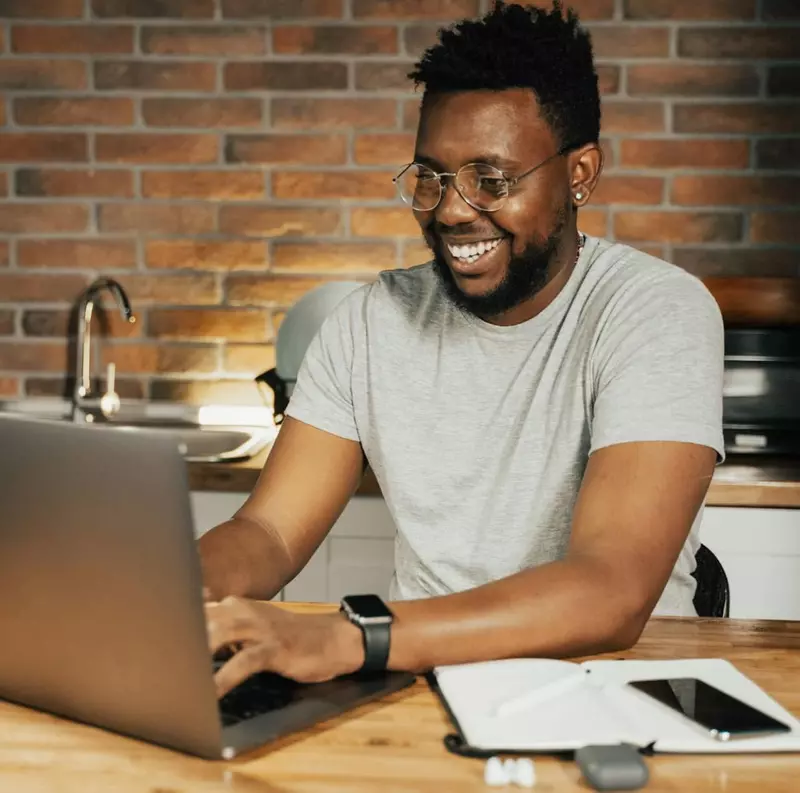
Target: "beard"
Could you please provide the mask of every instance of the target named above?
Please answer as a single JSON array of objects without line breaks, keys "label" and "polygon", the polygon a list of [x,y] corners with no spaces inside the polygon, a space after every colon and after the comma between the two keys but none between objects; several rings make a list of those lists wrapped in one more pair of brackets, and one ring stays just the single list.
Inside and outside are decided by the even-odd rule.
[{"label": "beard", "polygon": [[547,238],[535,240],[527,244],[520,255],[511,255],[504,278],[493,290],[480,295],[467,295],[459,288],[443,254],[443,244],[437,235],[434,242],[427,241],[434,256],[434,270],[449,300],[462,311],[484,319],[503,315],[534,296],[546,285],[549,269],[562,238],[567,215],[563,208],[558,212],[553,229]]}]

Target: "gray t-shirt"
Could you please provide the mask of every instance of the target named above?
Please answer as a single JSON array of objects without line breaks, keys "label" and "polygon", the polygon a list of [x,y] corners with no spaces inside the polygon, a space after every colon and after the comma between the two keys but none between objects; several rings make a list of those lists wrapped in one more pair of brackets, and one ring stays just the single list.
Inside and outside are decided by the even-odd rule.
[{"label": "gray t-shirt", "polygon": [[[722,428],[723,326],[718,305],[700,280],[677,267],[625,245],[589,236],[566,286],[538,316],[516,326],[498,327],[460,311],[447,299],[430,264],[382,272],[376,281],[345,297],[326,320],[306,353],[287,414],[331,433],[360,442],[379,483],[397,528],[392,599],[422,598],[465,590],[563,557],[567,548],[573,509],[589,455],[598,448],[629,441],[682,441],[711,446],[724,459]],[[701,511],[654,613],[693,616],[694,565]]]}]

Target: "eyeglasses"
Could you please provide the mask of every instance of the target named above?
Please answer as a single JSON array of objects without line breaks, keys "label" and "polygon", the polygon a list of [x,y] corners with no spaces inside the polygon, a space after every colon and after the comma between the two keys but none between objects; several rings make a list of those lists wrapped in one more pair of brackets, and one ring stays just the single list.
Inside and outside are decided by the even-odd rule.
[{"label": "eyeglasses", "polygon": [[392,181],[398,185],[399,194],[403,201],[417,211],[430,211],[436,208],[440,202],[445,190],[444,177],[451,177],[456,190],[465,202],[479,211],[490,212],[498,211],[505,202],[511,190],[517,183],[549,162],[570,150],[572,146],[566,146],[534,167],[515,177],[511,177],[496,167],[480,163],[470,163],[463,166],[455,173],[438,173],[426,165],[414,162],[406,166]]}]

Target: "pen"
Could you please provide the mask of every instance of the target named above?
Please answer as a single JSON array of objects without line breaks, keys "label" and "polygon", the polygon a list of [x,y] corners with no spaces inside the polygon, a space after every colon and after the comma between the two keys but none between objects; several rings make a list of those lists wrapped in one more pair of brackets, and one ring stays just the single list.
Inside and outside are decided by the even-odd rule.
[{"label": "pen", "polygon": [[560,695],[568,692],[577,687],[585,681],[586,672],[558,679],[552,683],[541,686],[505,701],[500,704],[495,710],[494,717],[501,717],[508,716],[535,705],[541,704]]}]

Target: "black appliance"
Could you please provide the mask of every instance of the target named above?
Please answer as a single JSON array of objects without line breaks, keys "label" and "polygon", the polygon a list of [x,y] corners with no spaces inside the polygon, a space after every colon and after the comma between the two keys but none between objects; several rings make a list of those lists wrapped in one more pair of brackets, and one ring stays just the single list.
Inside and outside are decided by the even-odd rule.
[{"label": "black appliance", "polygon": [[723,425],[726,451],[731,454],[764,455],[800,455],[800,327],[734,327],[725,329],[725,378],[723,400]]}]

